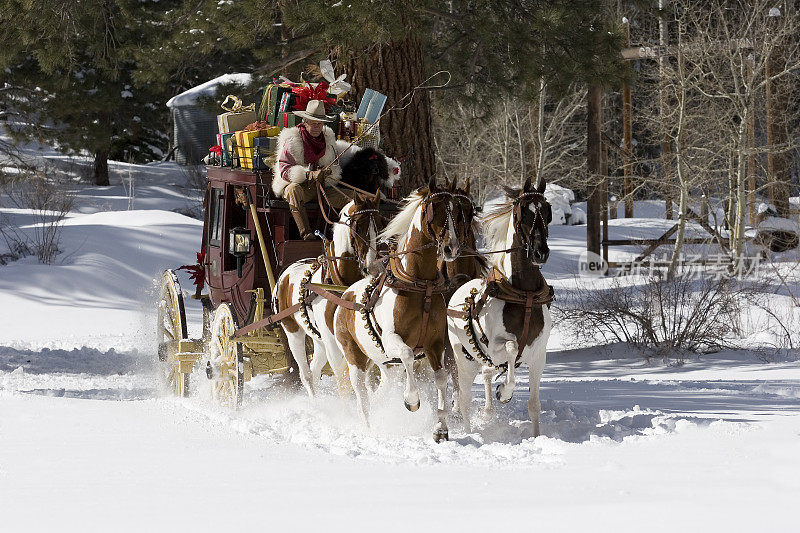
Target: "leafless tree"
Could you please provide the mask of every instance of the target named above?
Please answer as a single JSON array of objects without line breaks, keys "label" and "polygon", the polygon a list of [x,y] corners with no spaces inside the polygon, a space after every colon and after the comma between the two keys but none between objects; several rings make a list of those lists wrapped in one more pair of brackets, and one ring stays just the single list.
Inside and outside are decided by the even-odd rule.
[{"label": "leafless tree", "polygon": [[487,190],[501,184],[516,185],[528,177],[543,176],[547,181],[572,188],[583,184],[585,171],[585,90],[573,86],[563,95],[549,95],[546,84],[542,83],[537,97],[532,101],[515,98],[500,99],[493,107],[488,109],[459,104],[436,102],[436,141],[439,173],[449,179],[469,177],[476,186],[481,202]]}]

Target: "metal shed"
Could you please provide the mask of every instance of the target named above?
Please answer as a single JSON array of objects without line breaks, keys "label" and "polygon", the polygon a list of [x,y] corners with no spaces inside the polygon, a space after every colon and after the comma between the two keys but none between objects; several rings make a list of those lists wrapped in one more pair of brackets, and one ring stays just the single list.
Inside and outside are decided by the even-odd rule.
[{"label": "metal shed", "polygon": [[237,73],[224,75],[206,82],[171,98],[166,104],[171,110],[171,116],[173,124],[173,135],[175,150],[175,160],[178,164],[185,165],[199,164],[208,153],[208,148],[216,144],[216,136],[218,132],[217,117],[200,106],[197,101],[200,96],[215,96],[219,85],[224,84],[236,83],[246,85],[251,81],[251,75],[246,73]]}]

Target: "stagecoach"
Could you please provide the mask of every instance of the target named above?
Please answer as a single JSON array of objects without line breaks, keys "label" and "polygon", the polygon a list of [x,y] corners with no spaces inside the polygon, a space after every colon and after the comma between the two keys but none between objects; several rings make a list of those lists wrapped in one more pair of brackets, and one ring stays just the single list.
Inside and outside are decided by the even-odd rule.
[{"label": "stagecoach", "polygon": [[[188,338],[183,293],[174,270],[163,271],[158,292],[157,341],[158,365],[165,385],[177,396],[185,396],[190,388],[208,383],[213,398],[220,403],[234,406],[241,402],[243,384],[254,376],[288,372],[294,363],[286,349],[286,340],[281,328],[269,320],[272,310],[271,303],[277,277],[288,265],[305,258],[315,258],[323,254],[323,241],[302,241],[295,226],[287,203],[273,194],[271,187],[272,171],[213,166],[207,166],[207,186],[203,204],[205,209],[201,248],[196,273],[204,277],[207,293],[203,293],[201,283],[192,297],[202,302],[203,314],[202,339]],[[311,223],[321,235],[330,235],[328,220],[335,220],[333,212],[323,213],[323,202],[310,202],[306,207]],[[394,211],[395,204],[383,202],[380,211]]]}]

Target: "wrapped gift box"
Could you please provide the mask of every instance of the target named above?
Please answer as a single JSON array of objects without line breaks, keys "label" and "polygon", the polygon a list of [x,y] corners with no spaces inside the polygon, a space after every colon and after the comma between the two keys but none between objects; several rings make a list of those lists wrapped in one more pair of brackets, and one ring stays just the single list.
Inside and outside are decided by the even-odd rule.
[{"label": "wrapped gift box", "polygon": [[302,122],[302,118],[298,116],[291,112],[282,113],[279,121],[279,125],[284,128],[292,127],[296,126]]},{"label": "wrapped gift box", "polygon": [[222,149],[222,166],[232,166],[233,159],[232,148],[232,144],[231,140],[235,133],[225,133],[223,134],[217,134],[217,143]]},{"label": "wrapped gift box", "polygon": [[256,121],[256,112],[248,109],[247,111],[231,111],[218,115],[218,126],[220,134],[227,133],[232,133],[241,130],[248,125]]},{"label": "wrapped gift box", "polygon": [[274,162],[277,150],[278,138],[276,137],[256,137],[253,141],[253,168],[257,170],[265,170],[271,167]]},{"label": "wrapped gift box", "polygon": [[236,151],[240,167],[249,169],[253,167],[253,140],[258,137],[267,137],[267,130],[253,130],[251,131],[238,131],[235,133],[236,145]]},{"label": "wrapped gift box", "polygon": [[270,85],[267,89],[268,100],[266,109],[267,113],[267,120],[270,125],[279,125],[279,119],[282,113],[290,109],[289,105],[293,102],[291,90],[291,86],[283,84],[281,85]]},{"label": "wrapped gift box", "polygon": [[359,120],[356,126],[356,133],[357,139],[356,144],[362,148],[370,147],[378,150],[380,143],[380,135],[379,124],[370,125],[365,119],[359,119]]}]

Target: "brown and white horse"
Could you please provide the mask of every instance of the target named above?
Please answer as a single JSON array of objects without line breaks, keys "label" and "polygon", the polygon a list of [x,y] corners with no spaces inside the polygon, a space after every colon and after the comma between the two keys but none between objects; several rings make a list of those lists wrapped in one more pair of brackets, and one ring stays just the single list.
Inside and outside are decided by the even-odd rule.
[{"label": "brown and white horse", "polygon": [[528,364],[530,396],[528,409],[535,437],[539,435],[540,402],[539,385],[546,359],[546,347],[552,325],[549,309],[552,293],[539,269],[548,259],[548,225],[552,219],[551,208],[544,196],[545,181],[535,190],[527,180],[522,190],[507,189],[500,201],[487,207],[483,218],[489,252],[492,270],[487,278],[475,279],[457,289],[448,303],[448,334],[455,358],[458,375],[458,405],[468,433],[470,429],[471,386],[477,374],[483,370],[486,400],[485,411],[489,413],[493,410],[491,379],[501,371],[506,371],[506,380],[497,387],[496,398],[504,404],[511,399],[515,384],[515,367],[522,363]]},{"label": "brown and white horse", "polygon": [[[326,360],[330,365],[340,386],[347,381],[345,360],[336,343],[333,331],[333,316],[336,306],[333,302],[309,291],[306,284],[331,283],[337,285],[348,286],[365,277],[369,266],[376,263],[378,234],[386,225],[379,211],[380,197],[356,195],[356,199],[345,205],[341,212],[339,222],[334,225],[332,241],[326,243],[324,256],[315,260],[303,260],[289,266],[278,278],[273,310],[277,313],[299,303],[300,307],[294,314],[281,320],[280,324],[286,334],[291,354],[299,366],[301,381],[312,398]],[[307,361],[305,345],[306,336],[311,338],[314,347],[311,365]]]},{"label": "brown and white horse", "polygon": [[403,365],[406,377],[403,402],[410,411],[416,411],[420,405],[418,385],[414,373],[415,356],[423,353],[434,372],[437,391],[437,408],[438,420],[433,437],[437,442],[448,437],[446,418],[447,404],[445,400],[447,385],[447,371],[442,367],[445,341],[445,302],[442,294],[447,288],[437,262],[438,257],[450,262],[459,256],[461,246],[458,220],[463,220],[461,213],[463,202],[470,202],[468,197],[446,189],[439,189],[431,182],[428,187],[417,190],[408,197],[403,208],[381,233],[382,238],[397,238],[396,250],[390,257],[386,273],[359,281],[343,294],[343,298],[354,303],[357,309],[338,307],[335,317],[335,335],[347,361],[360,415],[365,423],[369,425],[366,374],[372,362],[383,366],[397,361]]},{"label": "brown and white horse", "polygon": [[[459,220],[465,231],[459,241],[464,245],[461,253],[458,258],[450,262],[440,261],[440,268],[448,283],[448,289],[444,295],[445,301],[449,301],[456,290],[464,284],[476,278],[487,275],[487,259],[477,251],[477,241],[476,236],[479,232],[479,220],[476,216],[474,205],[465,205],[460,215],[464,217],[463,223]],[[445,350],[444,363],[453,384],[453,404],[457,410],[458,402],[458,374],[451,343],[445,342]],[[454,192],[470,198],[470,181],[468,177],[463,187],[456,187],[456,181],[447,186]]]}]

